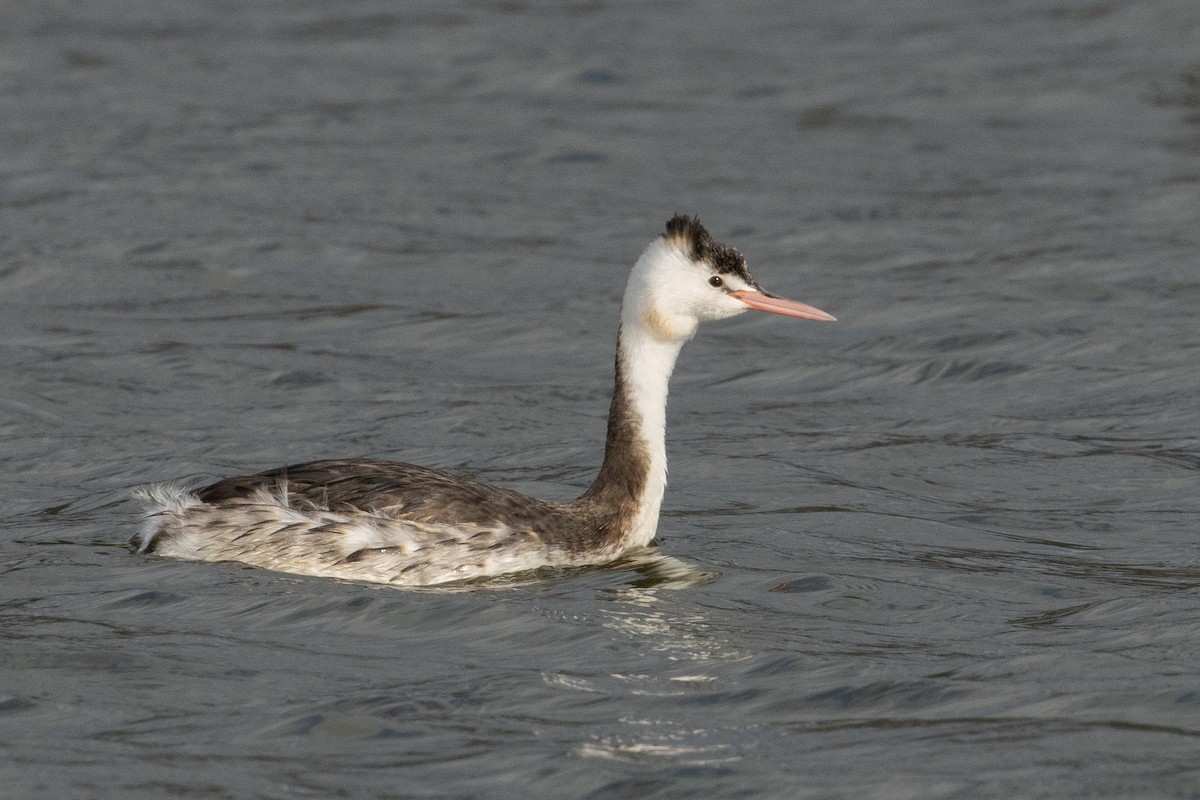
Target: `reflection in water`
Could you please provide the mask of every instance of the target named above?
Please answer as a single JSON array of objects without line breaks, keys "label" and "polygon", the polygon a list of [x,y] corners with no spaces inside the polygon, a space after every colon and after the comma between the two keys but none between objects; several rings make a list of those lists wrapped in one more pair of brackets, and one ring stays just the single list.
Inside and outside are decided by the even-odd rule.
[{"label": "reflection in water", "polygon": [[[717,631],[712,629],[704,612],[691,605],[688,613],[680,614],[677,603],[666,608],[658,588],[623,587],[607,591],[605,595],[609,602],[600,605],[601,623],[606,629],[617,632],[627,638],[643,642],[651,651],[663,654],[671,661],[696,666],[715,660],[726,661],[744,656],[743,652],[734,649]],[[707,675],[688,674],[668,676],[668,680],[679,682],[703,682],[711,679]]]},{"label": "reflection in water", "polygon": [[710,583],[720,576],[719,572],[703,570],[694,565],[679,559],[666,555],[656,548],[640,548],[630,552],[609,567],[613,569],[632,569],[641,575],[642,579],[629,584],[636,589],[663,589],[672,590],[694,588]]},{"label": "reflection in water", "polygon": [[705,570],[679,559],[666,555],[656,547],[645,547],[631,550],[616,561],[601,565],[577,567],[544,567],[522,572],[430,586],[400,587],[407,591],[442,593],[482,589],[521,588],[533,586],[551,581],[569,580],[588,573],[616,573],[630,571],[640,576],[629,583],[631,587],[673,590],[693,588],[710,583],[720,576],[719,572]]},{"label": "reflection in water", "polygon": [[751,655],[734,645],[725,633],[712,625],[706,610],[690,601],[693,595],[676,593],[670,590],[698,586],[712,581],[717,575],[649,550],[626,559],[620,566],[637,570],[645,577],[633,584],[601,590],[598,623],[615,636],[614,649],[632,650],[638,669],[587,674],[543,673],[547,685],[572,692],[606,695],[623,706],[639,708],[638,714],[620,717],[605,731],[591,734],[574,749],[581,756],[627,762],[665,763],[675,765],[714,765],[738,761],[753,736],[743,725],[696,725],[688,699],[702,697],[716,690],[729,663],[749,659]]}]

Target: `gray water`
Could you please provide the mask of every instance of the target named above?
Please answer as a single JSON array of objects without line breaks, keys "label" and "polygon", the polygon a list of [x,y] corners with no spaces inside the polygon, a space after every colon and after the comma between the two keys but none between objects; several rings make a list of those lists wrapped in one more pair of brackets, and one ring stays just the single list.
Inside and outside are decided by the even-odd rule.
[{"label": "gray water", "polygon": [[[48,2],[18,0],[0,5],[0,783],[4,798],[825,798],[1200,797],[1200,6],[1194,2],[830,2]],[[668,416],[671,478],[660,529],[661,550],[691,573],[682,581],[624,567],[556,575],[508,588],[420,592],[137,556],[125,546],[137,516],[129,489],[156,480],[196,481],[318,457],[369,455],[423,463],[561,500],[587,486],[600,457],[619,297],[629,265],[675,211],[699,214],[717,237],[742,249],[763,286],[836,313],[833,326],[754,314],[705,328],[680,358]]]}]

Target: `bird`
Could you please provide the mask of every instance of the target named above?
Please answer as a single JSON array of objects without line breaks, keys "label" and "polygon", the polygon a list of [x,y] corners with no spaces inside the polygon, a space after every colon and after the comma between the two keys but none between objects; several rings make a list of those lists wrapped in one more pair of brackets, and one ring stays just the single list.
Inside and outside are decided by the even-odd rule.
[{"label": "bird", "polygon": [[411,587],[494,580],[542,569],[603,565],[654,541],[667,479],[665,425],[668,382],[681,349],[703,323],[755,310],[799,319],[835,321],[833,316],[817,308],[765,292],[750,275],[745,257],[734,247],[716,241],[697,218],[676,213],[636,260],[625,287],[620,312],[614,380],[603,460],[594,481],[578,498],[559,504],[431,468],[372,458],[318,460],[220,480],[197,489],[166,482],[137,490],[146,506],[141,527],[131,541],[139,553],[212,562],[236,562],[282,572]]}]

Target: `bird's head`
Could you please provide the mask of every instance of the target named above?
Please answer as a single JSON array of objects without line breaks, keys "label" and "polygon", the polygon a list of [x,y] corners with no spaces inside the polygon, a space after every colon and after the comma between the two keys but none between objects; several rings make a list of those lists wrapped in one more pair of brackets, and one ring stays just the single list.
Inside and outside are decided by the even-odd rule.
[{"label": "bird's head", "polygon": [[684,215],[677,215],[667,222],[665,232],[646,249],[633,268],[626,290],[624,304],[624,322],[643,325],[655,338],[666,341],[683,341],[691,337],[700,323],[730,317],[749,310],[757,310],[803,319],[834,321],[834,317],[812,306],[772,295],[762,290],[749,273],[745,258],[735,248],[715,241],[697,219]]}]

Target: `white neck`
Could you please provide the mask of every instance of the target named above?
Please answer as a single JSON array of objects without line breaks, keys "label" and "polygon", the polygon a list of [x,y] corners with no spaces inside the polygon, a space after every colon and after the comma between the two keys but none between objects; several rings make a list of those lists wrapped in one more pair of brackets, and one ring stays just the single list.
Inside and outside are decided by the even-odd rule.
[{"label": "white neck", "polygon": [[623,298],[617,352],[616,376],[604,463],[595,482],[582,499],[594,503],[611,523],[602,523],[619,549],[648,544],[654,537],[667,478],[667,464],[665,444],[665,413],[669,379],[682,345],[694,334],[698,322],[687,313],[671,312],[670,304],[662,301],[669,287],[662,274],[665,268],[691,266],[681,261],[679,252],[660,239],[650,245],[634,266]]},{"label": "white neck", "polygon": [[669,378],[685,339],[659,339],[626,303],[622,313],[622,326],[618,344],[618,357],[626,384],[636,436],[648,457],[645,482],[640,496],[636,500],[636,512],[626,537],[630,546],[646,545],[652,540],[656,532],[661,505],[667,482],[667,462],[665,442],[666,408]]}]

